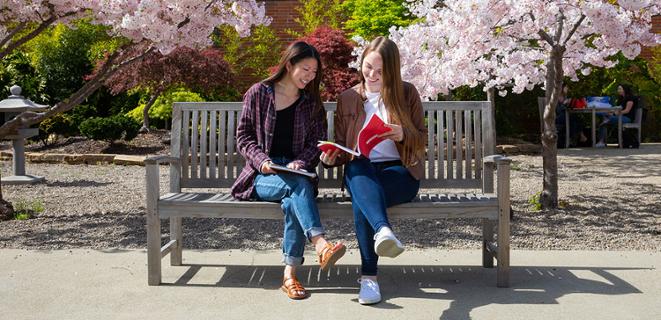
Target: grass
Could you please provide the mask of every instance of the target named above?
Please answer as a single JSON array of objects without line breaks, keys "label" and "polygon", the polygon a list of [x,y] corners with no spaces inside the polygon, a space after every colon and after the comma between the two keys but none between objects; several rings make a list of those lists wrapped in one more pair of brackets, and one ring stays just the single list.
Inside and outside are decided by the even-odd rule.
[{"label": "grass", "polygon": [[[534,211],[541,211],[542,209],[542,205],[540,201],[541,196],[541,192],[539,192],[529,197],[531,198],[528,199],[528,203]],[[559,198],[558,203],[558,207],[559,209],[563,209],[567,208],[570,204],[567,200],[560,200]]]},{"label": "grass", "polygon": [[528,200],[528,204],[536,211],[541,211],[542,209],[542,205],[540,201],[541,193],[542,192],[538,192],[530,197]]},{"label": "grass", "polygon": [[38,199],[30,201],[22,199],[19,199],[13,204],[14,208],[14,219],[19,220],[27,220],[32,218],[44,212],[45,208],[43,202]]}]

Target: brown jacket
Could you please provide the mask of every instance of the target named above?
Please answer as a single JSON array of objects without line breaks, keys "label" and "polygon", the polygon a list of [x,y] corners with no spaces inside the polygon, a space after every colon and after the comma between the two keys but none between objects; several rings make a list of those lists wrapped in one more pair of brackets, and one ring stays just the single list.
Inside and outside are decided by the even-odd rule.
[{"label": "brown jacket", "polygon": [[[340,94],[337,100],[337,109],[334,120],[335,142],[341,145],[349,147],[355,150],[357,143],[357,136],[363,125],[366,118],[366,114],[364,110],[364,103],[367,99],[360,84],[358,84]],[[417,89],[410,83],[404,81],[404,96],[410,111],[415,128],[403,128],[404,136],[403,141],[395,143],[399,153],[402,154],[402,149],[403,145],[411,135],[422,135],[423,142],[426,137],[427,131],[424,121],[424,113],[421,100]],[[424,159],[418,159],[412,165],[405,165],[413,177],[419,181],[424,175]],[[337,166],[345,164],[352,159],[352,155],[342,152],[338,157],[335,164]]]}]

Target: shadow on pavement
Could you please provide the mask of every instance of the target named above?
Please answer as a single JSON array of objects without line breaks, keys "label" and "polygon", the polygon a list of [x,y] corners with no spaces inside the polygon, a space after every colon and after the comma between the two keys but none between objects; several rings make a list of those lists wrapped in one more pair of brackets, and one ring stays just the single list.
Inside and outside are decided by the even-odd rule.
[{"label": "shadow on pavement", "polygon": [[[403,298],[449,300],[450,307],[439,315],[440,319],[470,319],[470,314],[473,309],[492,304],[559,304],[558,299],[570,294],[617,295],[634,294],[642,292],[617,276],[613,272],[632,270],[649,270],[645,268],[571,267],[561,266],[517,266],[511,268],[511,288],[499,288],[495,287],[496,269],[486,269],[476,266],[444,266],[416,265],[414,266],[380,266],[379,280],[384,301],[372,307],[387,309],[403,309],[392,299]],[[190,264],[184,266],[186,270],[174,283],[162,285],[186,287],[231,287],[262,288],[266,290],[278,290],[281,284],[282,266],[266,266]],[[312,298],[317,294],[346,294],[348,299],[357,301],[358,287],[356,280],[359,276],[359,265],[343,265],[323,273],[317,266],[302,266],[298,272],[298,278],[310,293]],[[199,271],[207,267],[220,267],[226,270],[214,285],[190,283]]]}]

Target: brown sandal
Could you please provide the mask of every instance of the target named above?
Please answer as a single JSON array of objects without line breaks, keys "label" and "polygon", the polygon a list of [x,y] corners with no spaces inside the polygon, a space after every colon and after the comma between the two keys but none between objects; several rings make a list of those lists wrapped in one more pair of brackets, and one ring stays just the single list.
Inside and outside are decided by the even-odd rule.
[{"label": "brown sandal", "polygon": [[[295,276],[290,278],[283,278],[283,283],[281,287],[282,291],[284,291],[290,299],[299,300],[304,299],[308,297],[307,291],[305,289],[297,279]],[[291,280],[288,285],[286,282]]]},{"label": "brown sandal", "polygon": [[334,265],[346,252],[346,248],[344,244],[338,242],[334,245],[327,243],[318,255],[318,259],[321,269],[325,271],[326,270]]}]

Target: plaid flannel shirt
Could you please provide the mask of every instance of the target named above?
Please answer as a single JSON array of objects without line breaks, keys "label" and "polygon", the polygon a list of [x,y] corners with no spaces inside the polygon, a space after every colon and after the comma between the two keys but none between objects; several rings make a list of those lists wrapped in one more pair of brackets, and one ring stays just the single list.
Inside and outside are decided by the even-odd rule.
[{"label": "plaid flannel shirt", "polygon": [[[254,180],[260,170],[263,163],[270,160],[269,154],[272,144],[276,121],[275,96],[273,86],[261,82],[252,86],[244,95],[243,108],[237,127],[236,139],[238,151],[246,160],[246,164],[231,189],[232,194],[236,199],[247,200],[251,198],[254,187]],[[327,128],[324,114],[317,114],[313,116],[312,112],[317,109],[316,102],[301,90],[302,100],[295,106],[294,127],[292,146],[294,157],[293,162],[297,162],[309,171],[314,171],[319,161],[320,152],[317,146],[318,140],[325,140],[327,135]]]}]

